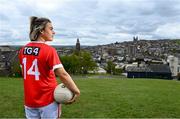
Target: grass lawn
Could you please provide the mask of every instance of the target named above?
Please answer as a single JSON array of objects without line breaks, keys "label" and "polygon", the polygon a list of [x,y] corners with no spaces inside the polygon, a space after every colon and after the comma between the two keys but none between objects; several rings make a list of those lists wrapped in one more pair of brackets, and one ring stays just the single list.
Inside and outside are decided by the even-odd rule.
[{"label": "grass lawn", "polygon": [[[78,101],[71,105],[63,105],[62,108],[63,109],[61,117],[66,118],[127,118],[180,118],[180,97],[179,93],[180,89],[180,82],[173,80],[148,79],[129,79],[120,77],[110,78],[101,78],[96,77],[83,79],[83,77],[79,78],[74,76],[75,81],[79,87],[81,91],[81,95]],[[0,118],[4,118],[13,117],[19,118],[24,117],[23,96],[23,82],[21,78],[0,78]]]}]

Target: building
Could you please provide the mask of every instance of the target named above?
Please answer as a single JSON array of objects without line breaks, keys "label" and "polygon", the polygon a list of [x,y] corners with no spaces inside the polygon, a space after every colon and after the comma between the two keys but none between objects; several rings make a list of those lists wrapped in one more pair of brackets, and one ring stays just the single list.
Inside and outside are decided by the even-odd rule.
[{"label": "building", "polygon": [[93,73],[98,74],[106,74],[108,72],[106,70],[100,67],[98,67],[97,70],[92,71],[88,71],[88,73],[90,73],[95,74]]},{"label": "building", "polygon": [[79,38],[77,38],[76,46],[76,50],[79,51],[80,51],[80,45]]},{"label": "building", "polygon": [[130,78],[157,78],[168,79],[172,79],[171,72],[169,66],[165,64],[148,64],[150,65],[138,66],[140,67],[136,66],[131,66],[127,67],[126,72],[127,70],[127,77]]},{"label": "building", "polygon": [[180,74],[180,56],[176,56],[170,55],[169,57],[168,55],[167,61],[169,64],[170,69],[172,73],[172,76],[175,77],[176,77],[179,72]]},{"label": "building", "polygon": [[134,42],[137,42],[138,40],[138,36],[134,36],[133,39]]},{"label": "building", "polygon": [[137,56],[136,55],[136,52],[137,50],[135,45],[128,45],[127,50],[127,52],[128,56],[133,57]]}]

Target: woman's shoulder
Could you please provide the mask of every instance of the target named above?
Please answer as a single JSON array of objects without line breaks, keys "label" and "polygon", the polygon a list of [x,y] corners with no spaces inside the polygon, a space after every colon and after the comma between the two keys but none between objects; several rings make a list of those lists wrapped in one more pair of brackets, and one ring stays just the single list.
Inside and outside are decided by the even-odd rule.
[{"label": "woman's shoulder", "polygon": [[56,52],[56,49],[52,46],[47,44],[43,44],[43,46],[46,52]]},{"label": "woman's shoulder", "polygon": [[25,46],[39,47],[41,49],[45,50],[47,52],[52,51],[56,51],[56,49],[50,45],[44,42],[39,42],[35,41],[37,42],[34,41],[29,43]]},{"label": "woman's shoulder", "polygon": [[45,43],[44,46],[49,49],[54,50],[56,49],[52,46]]}]

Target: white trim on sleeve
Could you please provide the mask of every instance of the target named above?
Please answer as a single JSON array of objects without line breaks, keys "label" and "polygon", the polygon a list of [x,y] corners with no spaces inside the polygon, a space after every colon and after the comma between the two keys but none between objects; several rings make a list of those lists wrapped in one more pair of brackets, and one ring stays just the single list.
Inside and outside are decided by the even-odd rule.
[{"label": "white trim on sleeve", "polygon": [[62,64],[58,64],[53,66],[53,71],[58,68],[62,68],[64,66]]}]

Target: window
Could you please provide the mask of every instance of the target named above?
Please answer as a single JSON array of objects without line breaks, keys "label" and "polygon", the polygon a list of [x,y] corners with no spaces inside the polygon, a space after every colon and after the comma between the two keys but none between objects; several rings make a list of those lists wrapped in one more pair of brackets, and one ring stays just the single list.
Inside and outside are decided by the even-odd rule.
[{"label": "window", "polygon": [[177,72],[180,72],[180,67],[177,67]]}]

